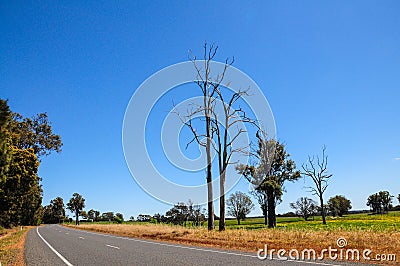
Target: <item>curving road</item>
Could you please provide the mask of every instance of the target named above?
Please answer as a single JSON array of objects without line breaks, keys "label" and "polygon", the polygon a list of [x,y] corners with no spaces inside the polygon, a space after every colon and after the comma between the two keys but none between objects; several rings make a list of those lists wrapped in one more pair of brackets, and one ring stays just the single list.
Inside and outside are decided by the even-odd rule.
[{"label": "curving road", "polygon": [[165,243],[133,238],[122,237],[79,230],[63,227],[59,225],[46,225],[30,230],[27,237],[25,245],[25,258],[27,266],[46,265],[52,266],[93,265],[205,265],[227,265],[231,266],[236,265],[273,265],[277,265],[281,266],[286,265],[301,266],[310,265],[350,265],[352,264],[306,261],[258,260],[256,253],[244,253],[238,252]]}]

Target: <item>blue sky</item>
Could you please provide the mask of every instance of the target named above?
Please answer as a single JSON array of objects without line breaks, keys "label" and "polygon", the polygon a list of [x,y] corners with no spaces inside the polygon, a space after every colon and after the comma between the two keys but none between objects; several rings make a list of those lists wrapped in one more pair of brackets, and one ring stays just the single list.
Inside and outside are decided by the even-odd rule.
[{"label": "blue sky", "polygon": [[[330,173],[334,174],[325,198],[341,193],[351,199],[354,209],[364,209],[367,196],[380,190],[389,190],[394,196],[400,193],[399,171],[400,167],[399,112],[400,86],[400,3],[395,1],[268,1],[247,3],[234,1],[168,2],[141,3],[130,1],[98,4],[94,2],[71,1],[67,3],[57,3],[53,1],[11,2],[0,2],[0,97],[8,99],[12,109],[26,116],[47,111],[55,132],[61,135],[64,143],[63,152],[44,158],[40,168],[45,204],[59,195],[66,200],[76,191],[86,197],[87,209],[122,212],[127,216],[148,213],[164,212],[170,207],[145,194],[133,180],[125,163],[121,141],[123,115],[130,98],[140,84],[153,73],[169,65],[187,60],[188,49],[199,55],[204,41],[215,42],[220,48],[217,61],[235,55],[235,65],[254,79],[266,95],[275,117],[278,137],[284,143],[298,166],[305,162],[307,155],[319,153],[323,144],[327,146]],[[301,196],[314,197],[304,189],[308,182],[301,181],[287,185],[283,201],[278,207],[278,212],[290,211],[289,204]],[[246,191],[247,184],[242,180],[234,190]],[[258,207],[252,214],[260,214]],[[162,108],[169,109],[167,103]]]}]

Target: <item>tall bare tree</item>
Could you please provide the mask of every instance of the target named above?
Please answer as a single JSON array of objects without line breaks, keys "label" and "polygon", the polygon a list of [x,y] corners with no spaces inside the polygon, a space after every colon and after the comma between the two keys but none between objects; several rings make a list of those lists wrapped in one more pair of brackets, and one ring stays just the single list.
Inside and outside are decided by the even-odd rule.
[{"label": "tall bare tree", "polygon": [[332,174],[328,174],[327,168],[328,162],[328,157],[325,153],[326,150],[326,146],[323,146],[322,151],[322,158],[318,157],[319,156],[313,157],[308,156],[307,163],[302,165],[303,170],[302,175],[306,177],[310,177],[314,183],[315,187],[308,187],[312,193],[318,197],[320,202],[321,213],[323,224],[326,224],[326,213],[323,196],[328,186],[328,181],[332,176]]},{"label": "tall bare tree", "polygon": [[[193,134],[193,138],[187,145],[195,141],[206,149],[207,171],[206,169],[207,196],[208,230],[212,230],[215,228],[214,219],[213,193],[212,184],[213,179],[212,176],[212,144],[213,132],[211,122],[211,110],[215,100],[214,95],[215,95],[214,84],[218,84],[222,81],[218,77],[215,81],[211,75],[211,69],[210,65],[217,53],[218,47],[213,45],[208,45],[205,43],[203,47],[204,51],[202,63],[204,63],[203,67],[199,66],[196,56],[190,55],[189,57],[195,67],[197,74],[196,80],[195,82],[201,90],[203,99],[202,105],[198,106],[191,110],[189,110],[187,115],[183,117],[178,113],[180,120],[190,129]],[[192,122],[194,117],[199,114],[203,114],[205,118],[205,132],[202,134],[198,132]]]},{"label": "tall bare tree", "polygon": [[[201,88],[203,98],[203,102],[201,106],[197,106],[188,112],[184,118],[180,117],[184,124],[190,128],[194,137],[188,144],[195,141],[199,144],[206,148],[207,164],[208,206],[208,229],[212,230],[214,227],[212,184],[212,166],[211,149],[215,150],[218,160],[220,183],[220,214],[219,231],[225,230],[225,194],[226,172],[228,166],[231,162],[232,155],[237,152],[242,152],[246,149],[247,143],[242,147],[234,147],[234,144],[238,139],[241,134],[246,132],[246,128],[238,126],[243,123],[250,123],[257,126],[255,120],[248,118],[245,111],[237,106],[238,99],[248,95],[247,90],[241,90],[234,92],[230,92],[222,86],[227,69],[233,64],[234,59],[226,59],[222,72],[216,75],[211,72],[211,63],[215,56],[218,48],[217,46],[204,44],[204,61],[197,61],[196,57],[190,57],[197,72],[196,84]],[[205,118],[205,134],[200,134],[191,121],[199,114],[203,114]]]},{"label": "tall bare tree", "polygon": [[[226,219],[225,214],[225,195],[226,173],[228,166],[233,163],[238,163],[236,162],[231,162],[232,155],[237,152],[244,153],[249,146],[248,144],[242,144],[245,146],[239,146],[235,145],[235,141],[237,141],[240,135],[246,132],[246,128],[237,124],[249,124],[258,127],[256,120],[249,118],[246,114],[246,112],[239,107],[235,107],[235,103],[244,96],[248,96],[247,90],[240,90],[227,97],[226,98],[220,87],[215,84],[214,88],[217,97],[219,101],[215,103],[221,105],[222,113],[215,112],[216,106],[215,104],[211,110],[212,116],[212,128],[216,139],[215,144],[213,141],[213,146],[218,156],[219,173],[220,183],[220,213],[219,230],[224,232]],[[224,66],[227,67],[227,61]]]}]

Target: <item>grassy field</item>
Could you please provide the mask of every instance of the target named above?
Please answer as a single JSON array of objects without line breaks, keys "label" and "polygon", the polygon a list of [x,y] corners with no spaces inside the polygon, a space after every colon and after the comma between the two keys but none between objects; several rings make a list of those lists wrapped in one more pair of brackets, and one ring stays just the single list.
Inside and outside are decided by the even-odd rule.
[{"label": "grassy field", "polygon": [[[242,225],[238,226],[236,220],[227,220],[227,230],[223,232],[214,231],[209,232],[205,226],[198,228],[177,226],[161,224],[140,223],[110,224],[83,223],[75,228],[132,237],[136,237],[164,241],[169,241],[193,245],[197,245],[254,252],[262,248],[267,244],[269,249],[279,249],[283,248],[287,250],[294,249],[300,250],[312,248],[319,252],[326,248],[337,248],[336,240],[340,237],[346,239],[348,244],[346,248],[355,248],[361,251],[365,249],[372,249],[372,256],[379,254],[394,254],[398,256],[397,261],[400,261],[400,212],[394,212],[387,215],[372,215],[364,214],[350,215],[340,218],[329,217],[325,226],[321,224],[320,217],[315,217],[314,221],[305,221],[299,218],[278,218],[276,229],[269,229],[265,227],[263,218],[250,218],[242,222]],[[392,264],[386,261],[381,264]]]},{"label": "grassy field", "polygon": [[[327,225],[322,225],[321,217],[315,217],[314,220],[304,221],[304,219],[295,217],[277,217],[277,228],[294,229],[326,230],[332,230],[336,229],[345,230],[362,230],[385,231],[400,231],[400,212],[391,212],[388,214],[379,215],[365,214],[357,214],[347,215],[343,217],[327,217]],[[250,218],[241,222],[241,225],[237,225],[237,220],[227,220],[227,228],[234,229],[243,228],[248,230],[255,229],[265,228],[264,223],[264,218]],[[218,221],[215,222],[218,226]]]},{"label": "grassy field", "polygon": [[30,229],[26,227],[22,228],[18,227],[19,228],[7,229],[0,229],[0,262],[2,266],[9,265],[17,266],[21,266],[25,265],[24,260],[24,243],[27,231]]}]

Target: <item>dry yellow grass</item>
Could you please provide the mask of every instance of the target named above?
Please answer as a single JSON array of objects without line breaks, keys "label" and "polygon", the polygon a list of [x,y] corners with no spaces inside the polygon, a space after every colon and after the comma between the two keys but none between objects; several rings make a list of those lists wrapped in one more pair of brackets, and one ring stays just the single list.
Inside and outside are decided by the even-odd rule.
[{"label": "dry yellow grass", "polygon": [[[186,228],[177,226],[146,224],[137,225],[133,224],[84,224],[77,226],[70,226],[74,228],[131,237],[144,238],[148,239],[173,242],[192,245],[212,247],[252,252],[256,252],[267,244],[269,249],[296,249],[300,251],[312,248],[319,252],[327,247],[337,248],[336,240],[341,236],[347,240],[348,244],[345,248],[362,250],[369,249],[373,250],[372,257],[376,254],[395,254],[400,257],[400,232],[394,231],[390,233],[386,232],[378,232],[370,230],[349,231],[341,230],[320,230],[316,231],[304,229],[268,229],[248,230],[244,229],[228,230],[223,232],[213,231],[209,232],[206,228]],[[398,262],[400,258],[396,258]],[[383,264],[390,264],[386,262]]]},{"label": "dry yellow grass", "polygon": [[8,265],[19,266],[25,266],[24,255],[24,246],[27,233],[30,229],[30,227],[24,227],[21,231],[20,226],[16,228],[7,230],[7,233],[3,235],[0,239],[0,261],[2,266]]}]

